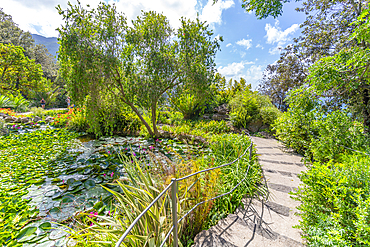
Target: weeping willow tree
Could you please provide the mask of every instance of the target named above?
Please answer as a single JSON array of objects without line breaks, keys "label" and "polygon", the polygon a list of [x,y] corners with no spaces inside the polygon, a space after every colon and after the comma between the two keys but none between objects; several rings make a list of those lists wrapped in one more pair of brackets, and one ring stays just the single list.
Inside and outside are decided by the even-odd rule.
[{"label": "weeping willow tree", "polygon": [[[68,90],[77,102],[83,102],[87,95],[89,100],[87,106],[91,124],[98,122],[94,118],[104,97],[109,94],[113,101],[128,105],[139,118],[151,136],[160,136],[156,126],[157,107],[165,100],[165,95],[172,90],[181,90],[181,88],[193,88],[195,93],[203,91],[211,85],[212,80],[215,69],[214,57],[219,46],[218,40],[210,38],[213,34],[206,25],[198,20],[192,21],[181,18],[181,25],[177,31],[171,28],[167,19],[164,15],[153,12],[143,12],[133,23],[133,27],[128,27],[123,13],[118,13],[114,5],[113,6],[102,3],[95,9],[85,10],[79,3],[75,6],[69,4],[68,10],[63,10],[58,6],[59,13],[63,16],[65,23],[59,30],[60,36],[59,40],[60,44],[59,56],[62,72],[67,81]],[[145,120],[142,114],[144,108],[151,114],[151,123]]]}]

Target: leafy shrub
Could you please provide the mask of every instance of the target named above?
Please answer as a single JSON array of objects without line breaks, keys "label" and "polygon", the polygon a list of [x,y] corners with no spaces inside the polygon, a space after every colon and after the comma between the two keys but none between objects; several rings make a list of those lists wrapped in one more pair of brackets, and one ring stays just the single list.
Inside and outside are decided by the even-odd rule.
[{"label": "leafy shrub", "polygon": [[182,93],[181,95],[177,96],[171,98],[171,102],[174,107],[179,111],[182,113],[184,119],[191,119],[198,116],[200,112],[204,111],[204,103],[206,99],[204,98],[196,97],[198,96],[188,93]]},{"label": "leafy shrub", "polygon": [[260,113],[262,121],[262,122],[271,126],[278,117],[282,114],[280,110],[277,108],[273,106],[266,106],[268,107],[263,107],[260,109]]},{"label": "leafy shrub", "polygon": [[11,100],[11,106],[16,112],[28,110],[27,109],[29,105],[29,102],[21,95],[20,94],[16,96],[10,94],[8,95],[10,102]]},{"label": "leafy shrub", "polygon": [[0,108],[11,107],[12,105],[12,103],[10,99],[8,99],[10,98],[4,95],[0,95]]},{"label": "leafy shrub", "polygon": [[274,106],[272,104],[268,96],[261,95],[257,92],[253,92],[249,87],[243,91],[238,92],[234,98],[230,101],[229,105],[231,109],[230,117],[232,122],[235,127],[242,128],[248,128],[248,125],[253,121],[260,121],[264,125],[271,125],[280,114],[280,111]]},{"label": "leafy shrub", "polygon": [[137,132],[140,128],[142,124],[138,117],[131,110],[124,106],[120,106],[119,108],[115,108],[107,105],[101,108],[100,108],[98,117],[99,121],[99,125],[95,128],[90,128],[88,132],[92,132],[96,135],[103,135],[124,134],[133,134]]},{"label": "leafy shrub", "polygon": [[320,107],[320,102],[312,96],[308,90],[302,90],[300,89],[292,92],[288,98],[289,109],[279,117],[273,126],[277,137],[288,146],[303,154],[311,160],[326,162],[331,159],[337,160],[344,151],[349,151],[349,148],[364,151],[369,144],[369,140],[368,135],[364,134],[363,128],[361,124],[353,119],[348,111],[344,109],[328,112],[324,109]]},{"label": "leafy shrub", "polygon": [[44,115],[47,116],[55,117],[59,114],[60,116],[60,114],[64,114],[68,112],[70,110],[68,109],[62,109],[58,110],[44,110]]},{"label": "leafy shrub", "polygon": [[72,110],[71,118],[69,120],[66,126],[69,129],[79,132],[83,132],[88,130],[89,126],[86,118],[85,113],[83,109],[82,109],[77,108]]},{"label": "leafy shrub", "polygon": [[8,134],[9,130],[6,128],[6,124],[5,124],[4,120],[0,119],[0,136]]},{"label": "leafy shrub", "polygon": [[170,109],[164,111],[160,111],[159,114],[158,119],[160,123],[172,125],[175,124],[177,125],[178,123],[182,122],[183,118],[183,114],[180,112],[173,110],[175,109],[170,108]]},{"label": "leafy shrub", "polygon": [[369,233],[370,225],[370,158],[359,155],[342,155],[340,164],[332,161],[325,163],[317,162],[309,166],[308,170],[299,176],[302,182],[297,192],[293,193],[302,204],[297,208],[301,210],[302,221],[299,226],[304,231],[304,237],[308,242],[308,246],[369,246],[370,242],[370,237]]},{"label": "leafy shrub", "polygon": [[43,108],[39,107],[33,107],[29,110],[31,111],[33,116],[37,116],[42,118],[43,117],[45,116],[45,110]]},{"label": "leafy shrub", "polygon": [[176,122],[175,126],[169,126],[165,125],[161,127],[162,130],[169,131],[175,134],[179,135],[184,134],[188,134],[196,136],[200,136],[206,138],[210,136],[215,134],[226,133],[230,131],[230,128],[225,121],[203,120],[184,120]]}]

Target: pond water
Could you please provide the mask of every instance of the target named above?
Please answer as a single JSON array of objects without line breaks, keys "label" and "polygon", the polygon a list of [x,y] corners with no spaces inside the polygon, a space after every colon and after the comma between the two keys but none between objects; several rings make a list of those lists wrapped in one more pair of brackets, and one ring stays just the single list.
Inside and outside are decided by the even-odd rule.
[{"label": "pond water", "polygon": [[[200,155],[205,151],[202,147],[183,144],[177,140],[165,139],[147,139],[140,137],[122,137],[118,136],[95,139],[86,135],[82,135],[74,140],[67,153],[51,162],[50,167],[60,176],[54,177],[45,176],[39,183],[33,184],[28,188],[28,193],[21,198],[27,200],[30,206],[38,211],[31,223],[26,226],[18,237],[18,241],[25,246],[74,246],[74,242],[68,238],[67,228],[54,223],[59,222],[69,226],[73,226],[73,216],[82,211],[90,210],[105,214],[111,210],[109,202],[113,196],[100,185],[106,186],[118,192],[120,188],[107,184],[118,178],[125,177],[125,169],[119,158],[119,154],[132,163],[138,160],[149,166],[153,163],[148,154],[154,155],[164,163],[169,162],[167,158],[171,160],[184,159]],[[46,124],[32,126],[22,125],[9,126],[13,134],[25,134],[39,129],[44,130],[52,127]]]}]

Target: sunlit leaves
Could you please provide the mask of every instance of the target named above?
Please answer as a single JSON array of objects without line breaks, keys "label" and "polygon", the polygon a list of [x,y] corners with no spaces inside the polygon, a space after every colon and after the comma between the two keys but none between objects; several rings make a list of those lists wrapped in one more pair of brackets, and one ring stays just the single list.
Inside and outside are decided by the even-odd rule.
[{"label": "sunlit leaves", "polygon": [[41,65],[36,64],[34,61],[25,56],[23,48],[11,44],[7,45],[0,43],[0,93],[12,93],[22,91],[20,92],[26,93],[32,88],[36,88],[39,83],[43,80],[42,78],[43,74],[42,72]]}]

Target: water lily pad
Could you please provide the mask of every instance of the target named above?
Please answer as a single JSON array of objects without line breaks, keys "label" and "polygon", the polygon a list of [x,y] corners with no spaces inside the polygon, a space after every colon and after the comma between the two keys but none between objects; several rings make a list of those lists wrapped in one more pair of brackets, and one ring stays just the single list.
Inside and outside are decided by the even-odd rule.
[{"label": "water lily pad", "polygon": [[57,207],[55,207],[51,209],[50,208],[49,213],[51,213],[56,214],[61,212],[61,209]]},{"label": "water lily pad", "polygon": [[100,201],[96,203],[93,207],[95,210],[98,210],[104,206],[103,202],[101,201]]},{"label": "water lily pad", "polygon": [[56,239],[55,246],[59,247],[63,246],[67,246],[66,245],[69,239],[67,237],[61,238],[57,240]]},{"label": "water lily pad", "polygon": [[67,247],[72,247],[77,245],[77,241],[73,239],[69,239],[69,241],[67,243]]},{"label": "water lily pad", "polygon": [[36,243],[23,243],[23,247],[32,247],[36,246]]},{"label": "water lily pad", "polygon": [[49,222],[46,222],[42,223],[40,226],[39,224],[39,228],[43,230],[43,231],[47,231],[51,229],[51,223]]},{"label": "water lily pad", "polygon": [[41,178],[43,179],[32,179],[28,181],[27,182],[27,183],[32,184],[40,184],[44,182],[45,180],[45,178]]},{"label": "water lily pad", "polygon": [[73,178],[69,178],[67,181],[67,184],[70,185],[71,185],[77,181]]},{"label": "water lily pad", "polygon": [[75,196],[71,194],[67,194],[62,198],[61,203],[69,203],[74,201],[75,197]]},{"label": "water lily pad", "polygon": [[90,174],[92,170],[91,168],[86,168],[83,173],[85,175]]},{"label": "water lily pad", "polygon": [[81,184],[80,186],[76,187],[75,187],[72,191],[68,192],[74,194],[79,192],[80,191],[84,189],[84,185]]},{"label": "water lily pad", "polygon": [[25,228],[22,230],[21,231],[16,237],[17,240],[19,240],[23,238],[23,237],[27,237],[33,234],[37,229],[37,227],[28,227],[26,228]]},{"label": "water lily pad", "polygon": [[49,236],[49,239],[54,240],[59,239],[63,237],[68,235],[68,232],[65,231],[61,229],[57,229],[53,231],[52,231]]},{"label": "water lily pad", "polygon": [[94,181],[89,179],[90,180],[85,181],[84,185],[86,189],[90,189],[96,186],[95,182]]},{"label": "water lily pad", "polygon": [[55,241],[51,240],[52,241],[46,241],[40,244],[37,244],[37,247],[51,247],[55,246]]},{"label": "water lily pad", "polygon": [[27,242],[28,243],[38,243],[38,244],[46,241],[49,240],[45,232],[38,235],[38,236]]},{"label": "water lily pad", "polygon": [[83,184],[82,183],[81,181],[77,181],[75,182],[74,183],[69,185],[68,191],[74,190],[75,188]]},{"label": "water lily pad", "polygon": [[54,190],[49,190],[51,191],[47,191],[44,195],[47,197],[51,197],[57,192]]},{"label": "water lily pad", "polygon": [[57,183],[62,181],[63,180],[59,178],[55,178],[51,180],[53,183]]},{"label": "water lily pad", "polygon": [[17,241],[20,243],[26,242],[30,241],[36,237],[38,236],[35,234],[30,234],[32,235],[22,237],[22,238]]}]

